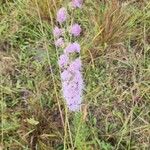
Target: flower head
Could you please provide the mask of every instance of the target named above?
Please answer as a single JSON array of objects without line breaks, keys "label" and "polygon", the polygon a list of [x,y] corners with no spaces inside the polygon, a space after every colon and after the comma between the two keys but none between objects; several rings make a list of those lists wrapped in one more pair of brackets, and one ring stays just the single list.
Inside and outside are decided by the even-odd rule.
[{"label": "flower head", "polygon": [[80,34],[82,30],[79,24],[73,24],[71,27],[70,32],[73,36],[77,37],[81,35]]},{"label": "flower head", "polygon": [[75,52],[79,53],[80,51],[80,45],[76,42],[72,43],[70,43],[64,50],[65,53],[71,53]]},{"label": "flower head", "polygon": [[72,7],[75,8],[81,8],[83,3],[83,0],[72,0]]},{"label": "flower head", "polygon": [[[68,80],[66,80],[62,82],[63,88],[63,95],[66,101],[67,107],[68,105],[69,110],[73,111],[77,111],[81,109],[80,108],[82,100],[82,94],[83,86],[82,88],[83,82],[82,76],[79,76],[82,78],[75,77],[75,73],[74,76],[72,73],[71,79],[69,76]],[[72,109],[75,108],[77,109]]]},{"label": "flower head", "polygon": [[68,14],[66,8],[63,7],[59,9],[57,13],[57,21],[61,24],[65,21],[66,21]]},{"label": "flower head", "polygon": [[[64,92],[64,97],[66,101],[67,107],[68,105],[69,110],[74,111],[79,111],[81,106],[82,100],[82,99],[81,95],[77,94],[79,93],[77,92],[73,90],[72,91],[70,90],[66,90],[66,93]],[[67,96],[66,98],[65,96],[65,94]],[[70,97],[68,97],[69,94]],[[76,92],[76,94],[74,93]]]},{"label": "flower head", "polygon": [[60,67],[63,67],[67,65],[69,61],[69,57],[65,54],[62,54],[59,58],[58,63]]},{"label": "flower head", "polygon": [[60,28],[56,26],[53,31],[53,34],[55,38],[59,38],[62,34],[63,32],[61,28],[60,30]]},{"label": "flower head", "polygon": [[75,52],[80,53],[80,49],[81,49],[79,44],[76,42],[73,43],[75,50]]},{"label": "flower head", "polygon": [[64,98],[66,101],[67,107],[68,105],[69,110],[74,111],[79,111],[81,106],[83,90],[83,86],[84,87],[82,75],[80,69],[81,71],[81,60],[78,58],[70,64],[70,66],[61,73],[62,85],[63,94]]},{"label": "flower head", "polygon": [[81,70],[81,64],[82,66],[80,58],[75,59],[70,65],[69,68],[70,71]]},{"label": "flower head", "polygon": [[64,43],[64,42],[63,38],[60,38],[55,41],[55,46],[58,47],[63,47]]}]

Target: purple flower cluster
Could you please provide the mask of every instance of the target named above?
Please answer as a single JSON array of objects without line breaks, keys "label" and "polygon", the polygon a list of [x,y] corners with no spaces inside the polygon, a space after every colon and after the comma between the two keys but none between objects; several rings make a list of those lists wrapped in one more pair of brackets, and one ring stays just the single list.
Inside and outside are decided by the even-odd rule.
[{"label": "purple flower cluster", "polygon": [[80,45],[76,42],[72,43],[67,44],[69,45],[64,49],[64,52],[69,54],[70,53],[76,52],[79,53],[80,51]]},{"label": "purple flower cluster", "polygon": [[68,14],[66,8],[63,7],[59,9],[57,13],[57,21],[61,24],[66,21],[66,20],[68,16]]},{"label": "purple flower cluster", "polygon": [[58,47],[63,47],[64,43],[64,41],[62,37],[58,39],[55,41],[55,46]]},{"label": "purple flower cluster", "polygon": [[55,38],[57,38],[61,36],[62,36],[63,32],[64,31],[60,28],[56,26],[53,31],[53,34]]},{"label": "purple flower cluster", "polygon": [[72,0],[72,2],[71,3],[73,8],[81,8],[83,3],[83,0]]},{"label": "purple flower cluster", "polygon": [[80,26],[81,25],[75,24],[74,23],[71,27],[70,32],[73,36],[77,37],[81,35],[80,34],[82,30]]},{"label": "purple flower cluster", "polygon": [[[79,111],[81,106],[82,100],[83,84],[83,78],[81,73],[82,69],[82,63],[80,57],[76,58],[72,57],[72,53],[73,54],[77,53],[80,54],[80,44],[76,43],[78,42],[66,43],[64,42],[63,29],[62,29],[57,26],[56,26],[53,31],[53,33],[55,40],[55,46],[59,48],[63,48],[63,53],[59,58],[58,63],[61,69],[61,76],[62,86],[63,96],[70,111]],[[67,20],[68,16],[68,14],[67,9],[66,9],[63,7],[59,9],[57,13],[57,21],[60,25],[62,27],[64,22]],[[70,27],[68,32],[74,37],[76,37],[80,36],[81,30],[82,32],[81,26],[76,23]],[[73,8],[81,8],[83,1],[84,0],[72,0],[72,4]]]},{"label": "purple flower cluster", "polygon": [[63,70],[61,74],[62,84],[63,90],[63,94],[66,101],[66,103],[68,107],[71,111],[79,111],[80,109],[81,104],[82,100],[82,96],[83,82],[82,75],[80,71],[81,71],[81,61],[78,57],[77,60],[75,60],[68,65],[69,66],[64,69]]}]

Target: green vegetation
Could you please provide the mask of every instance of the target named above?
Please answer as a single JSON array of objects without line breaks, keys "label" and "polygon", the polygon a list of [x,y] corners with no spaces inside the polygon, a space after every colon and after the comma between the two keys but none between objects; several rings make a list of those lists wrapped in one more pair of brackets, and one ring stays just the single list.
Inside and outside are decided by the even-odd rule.
[{"label": "green vegetation", "polygon": [[132,0],[128,1],[124,0],[115,0],[109,1],[101,0],[86,0],[82,9],[75,11],[75,19],[81,24],[83,31],[80,42],[82,48],[81,53],[83,64],[83,74],[85,82],[84,99],[82,110],[80,113],[67,112],[61,92],[61,86],[57,61],[57,53],[53,43],[52,29],[55,23],[55,15],[59,7],[66,4],[68,0],[0,0],[0,105],[1,115],[0,128],[1,132],[0,137],[1,141],[0,145],[0,149],[9,150],[92,150],[150,150],[150,4],[149,0],[141,1]]}]

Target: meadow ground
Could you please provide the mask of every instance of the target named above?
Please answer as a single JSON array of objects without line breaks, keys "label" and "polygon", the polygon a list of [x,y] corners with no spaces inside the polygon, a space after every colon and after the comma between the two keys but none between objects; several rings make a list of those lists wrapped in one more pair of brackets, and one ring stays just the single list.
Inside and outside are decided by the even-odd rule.
[{"label": "meadow ground", "polygon": [[57,53],[53,43],[52,29],[55,23],[56,12],[61,6],[65,6],[69,0],[0,0],[0,102],[1,116],[0,139],[1,137],[0,149],[9,150],[92,150],[150,150],[150,0],[113,0],[109,1],[105,0],[85,0],[82,11],[79,9],[74,12],[74,20],[81,24],[83,29],[82,36],[78,40],[81,45],[81,56],[83,64],[83,73],[85,85],[82,110],[80,113],[67,112],[61,92],[61,87],[59,69],[57,62]]}]

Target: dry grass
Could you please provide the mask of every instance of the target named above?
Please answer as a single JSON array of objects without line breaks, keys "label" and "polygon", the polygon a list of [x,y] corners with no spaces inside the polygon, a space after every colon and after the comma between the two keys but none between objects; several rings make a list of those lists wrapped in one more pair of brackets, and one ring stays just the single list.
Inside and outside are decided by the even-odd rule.
[{"label": "dry grass", "polygon": [[[129,18],[125,12],[125,8],[116,0],[112,0],[114,1],[108,2],[105,4],[106,6],[105,10],[104,10],[102,18],[101,18],[98,16],[96,16],[95,20],[99,30],[98,31],[99,34],[95,36],[96,43],[99,44],[99,43],[104,45],[105,44],[110,46],[111,45],[116,44],[122,42],[123,42],[124,38],[127,37],[129,31],[128,30],[127,25]],[[98,12],[97,14],[99,14]]]},{"label": "dry grass", "polygon": [[[129,36],[133,34],[133,30],[130,23],[133,18],[132,14],[131,14],[127,11],[126,11],[129,6],[122,3],[117,0],[112,0],[114,1],[96,1],[95,4],[89,3],[90,6],[91,4],[91,13],[93,13],[91,19],[90,17],[90,21],[89,26],[92,28],[86,29],[91,31],[88,32],[91,34],[86,37],[90,40],[84,43],[89,43],[89,45],[87,44],[85,45],[85,49],[89,49],[90,50],[85,50],[85,53],[87,61],[93,61],[102,55],[107,55],[105,54],[111,55],[115,55],[120,56],[120,54],[124,54],[120,57],[125,57],[123,56],[126,52],[125,41],[127,40]],[[92,33],[90,33],[92,31],[89,29],[93,28]]]},{"label": "dry grass", "polygon": [[38,5],[41,18],[44,20],[46,20],[50,22],[50,20],[53,19],[49,16],[55,16],[56,13],[58,8],[61,6],[62,2],[62,0],[55,1],[53,0],[47,1],[49,0],[42,0],[44,1],[38,0],[31,0],[30,2],[29,0],[29,5],[30,9],[34,9],[33,10],[38,7],[36,6]]},{"label": "dry grass", "polygon": [[0,55],[0,74],[6,75],[9,74],[13,74],[15,67],[15,62],[14,58],[10,57],[9,57],[4,53],[1,52]]}]

